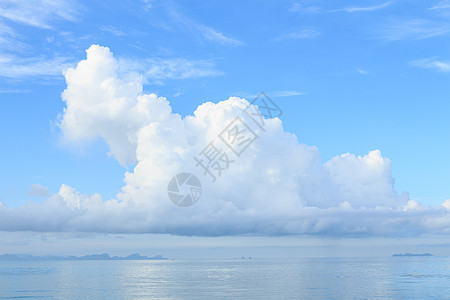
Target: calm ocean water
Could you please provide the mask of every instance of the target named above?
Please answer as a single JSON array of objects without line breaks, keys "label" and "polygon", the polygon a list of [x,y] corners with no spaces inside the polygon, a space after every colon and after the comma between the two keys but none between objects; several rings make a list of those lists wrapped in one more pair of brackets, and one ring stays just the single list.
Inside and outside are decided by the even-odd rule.
[{"label": "calm ocean water", "polygon": [[0,299],[23,299],[27,298],[48,299],[233,299],[237,298],[248,299],[363,299],[367,298],[396,299],[414,298],[421,299],[450,299],[450,258],[442,257],[406,257],[392,258],[325,258],[272,260],[257,259],[249,260],[182,261],[0,261]]}]

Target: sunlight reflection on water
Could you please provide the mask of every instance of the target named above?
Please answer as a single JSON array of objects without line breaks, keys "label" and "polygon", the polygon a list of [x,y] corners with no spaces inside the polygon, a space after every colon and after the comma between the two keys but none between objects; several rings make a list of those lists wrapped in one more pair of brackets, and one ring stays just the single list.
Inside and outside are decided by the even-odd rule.
[{"label": "sunlight reflection on water", "polygon": [[412,257],[408,258],[327,258],[271,260],[255,259],[249,260],[160,261],[0,261],[0,299],[34,298],[49,299],[144,299],[149,298],[172,299],[200,298],[205,299],[241,298],[252,299],[335,298],[445,298],[450,294],[450,259],[442,257]]}]

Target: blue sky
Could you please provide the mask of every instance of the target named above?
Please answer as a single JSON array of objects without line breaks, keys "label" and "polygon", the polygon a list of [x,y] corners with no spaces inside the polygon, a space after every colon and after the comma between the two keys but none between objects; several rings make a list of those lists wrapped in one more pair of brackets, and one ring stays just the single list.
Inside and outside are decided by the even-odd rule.
[{"label": "blue sky", "polygon": [[89,195],[98,193],[106,200],[114,198],[124,185],[124,172],[132,172],[136,164],[121,165],[111,152],[108,144],[103,137],[74,143],[67,142],[59,125],[66,105],[60,96],[67,87],[63,71],[86,59],[86,50],[93,45],[108,47],[120,64],[120,73],[135,72],[141,75],[144,94],[154,93],[167,98],[173,111],[184,117],[193,114],[199,105],[208,101],[218,103],[234,96],[250,100],[260,91],[266,92],[283,110],[282,120],[284,131],[295,134],[299,143],[317,147],[323,164],[338,155],[349,153],[362,157],[373,150],[380,150],[382,157],[391,159],[396,192],[409,192],[409,198],[424,206],[438,206],[450,197],[449,171],[450,123],[448,116],[450,109],[450,1],[232,1],[114,1],[108,4],[98,1],[40,1],[35,5],[27,1],[1,1],[0,7],[0,199],[7,207],[19,207],[31,202],[41,202],[59,191],[62,184],[75,188],[79,193]]}]

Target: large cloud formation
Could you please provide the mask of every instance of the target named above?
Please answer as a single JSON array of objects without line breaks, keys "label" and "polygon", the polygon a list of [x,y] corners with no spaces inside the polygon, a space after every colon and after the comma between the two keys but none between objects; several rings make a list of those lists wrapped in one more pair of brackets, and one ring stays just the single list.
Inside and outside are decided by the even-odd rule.
[{"label": "large cloud formation", "polygon": [[[257,138],[238,158],[217,136],[239,115],[246,124],[256,124],[242,111],[250,105],[247,100],[233,97],[215,104],[210,102],[200,105],[192,116],[181,117],[173,112],[167,100],[154,94],[142,94],[142,77],[135,73],[122,74],[118,62],[108,48],[94,45],[87,50],[87,58],[65,73],[67,87],[62,96],[67,106],[61,116],[60,125],[65,139],[74,142],[101,137],[109,144],[110,152],[122,165],[134,165],[134,172],[126,172],[124,178],[125,185],[115,199],[105,201],[100,195],[82,195],[74,188],[63,184],[57,194],[53,194],[43,203],[11,208],[0,205],[0,230],[73,231],[123,233],[165,233],[207,236],[251,233],[269,235],[292,234],[343,235],[351,236],[368,235],[406,235],[427,232],[446,232],[450,226],[449,203],[434,208],[425,208],[404,194],[400,195],[395,191],[390,161],[375,150],[362,157],[349,154],[339,155],[322,164],[318,148],[300,144],[295,135],[285,131],[279,118],[264,119],[264,127],[253,126]],[[194,173],[202,182],[204,192],[199,202],[189,208],[179,208],[168,200],[167,184],[174,175],[182,172]],[[211,141],[225,152],[231,161],[229,166],[214,183],[194,159]],[[250,106],[255,112],[259,109],[255,106]]]}]

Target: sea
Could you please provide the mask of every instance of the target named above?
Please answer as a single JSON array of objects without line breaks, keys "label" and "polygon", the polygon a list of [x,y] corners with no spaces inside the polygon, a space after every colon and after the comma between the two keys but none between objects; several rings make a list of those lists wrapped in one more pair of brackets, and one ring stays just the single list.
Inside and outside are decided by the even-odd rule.
[{"label": "sea", "polygon": [[272,259],[191,260],[89,261],[0,261],[0,299],[202,299],[450,299],[450,257],[384,257],[382,258],[316,258]]}]

